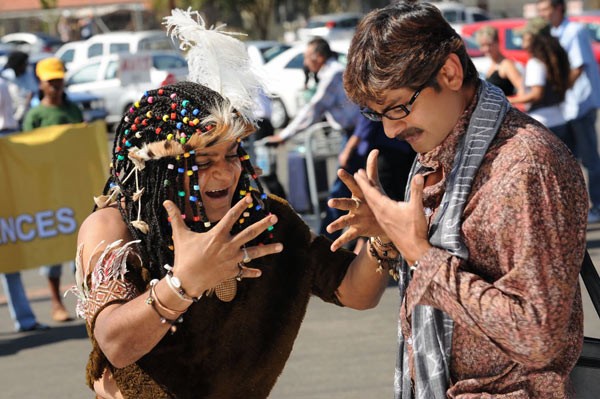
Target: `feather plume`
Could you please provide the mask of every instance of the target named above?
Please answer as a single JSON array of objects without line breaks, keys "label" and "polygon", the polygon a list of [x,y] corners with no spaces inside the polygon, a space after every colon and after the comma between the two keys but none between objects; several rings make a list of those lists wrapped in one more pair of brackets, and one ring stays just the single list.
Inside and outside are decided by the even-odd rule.
[{"label": "feather plume", "polygon": [[171,16],[165,17],[164,22],[171,37],[178,39],[182,50],[186,50],[189,69],[189,80],[205,86],[217,92],[227,99],[236,110],[246,119],[250,121],[256,121],[255,112],[258,106],[257,102],[260,91],[266,89],[266,75],[250,62],[244,43],[231,36],[242,34],[223,31],[224,25],[207,28],[199,12],[189,10],[173,9]]}]

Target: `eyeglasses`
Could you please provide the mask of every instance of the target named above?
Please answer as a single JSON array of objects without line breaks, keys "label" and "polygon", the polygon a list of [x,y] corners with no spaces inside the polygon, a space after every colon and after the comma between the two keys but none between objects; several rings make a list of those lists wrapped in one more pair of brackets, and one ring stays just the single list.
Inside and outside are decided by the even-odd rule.
[{"label": "eyeglasses", "polygon": [[422,86],[422,87],[416,90],[410,99],[406,104],[401,104],[388,108],[381,113],[376,112],[367,108],[360,111],[362,115],[369,119],[373,121],[378,122],[382,121],[383,117],[392,120],[399,120],[405,118],[410,114],[413,104],[416,100],[421,92],[426,86]]},{"label": "eyeglasses", "polygon": [[408,102],[404,104],[400,104],[386,109],[381,113],[379,113],[367,108],[361,109],[360,113],[368,119],[379,123],[384,117],[390,120],[399,120],[407,117],[411,112],[413,103],[416,101],[422,90],[429,86],[432,79],[436,76],[443,66],[445,64],[443,63],[436,68],[431,76],[424,85],[423,85],[416,90]]}]

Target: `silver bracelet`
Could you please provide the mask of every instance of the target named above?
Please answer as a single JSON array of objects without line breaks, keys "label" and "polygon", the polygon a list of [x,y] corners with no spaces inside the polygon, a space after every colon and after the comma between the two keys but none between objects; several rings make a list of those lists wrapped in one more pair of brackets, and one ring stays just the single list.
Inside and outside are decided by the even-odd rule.
[{"label": "silver bracelet", "polygon": [[167,271],[166,278],[168,285],[171,289],[178,297],[184,301],[189,302],[197,302],[202,296],[202,294],[196,298],[191,297],[187,295],[181,284],[181,280],[172,274],[173,267],[167,264],[163,266]]}]

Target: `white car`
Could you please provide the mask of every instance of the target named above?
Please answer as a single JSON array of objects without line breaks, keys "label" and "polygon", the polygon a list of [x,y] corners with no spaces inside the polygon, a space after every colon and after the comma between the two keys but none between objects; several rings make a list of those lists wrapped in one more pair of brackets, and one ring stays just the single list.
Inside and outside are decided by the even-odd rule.
[{"label": "white car", "polygon": [[306,42],[315,37],[321,37],[329,41],[344,40],[350,40],[354,34],[356,27],[362,18],[364,14],[356,13],[334,13],[314,16],[308,19],[306,26],[297,30],[297,36],[300,41]]},{"label": "white car", "polygon": [[12,33],[5,35],[0,38],[0,43],[1,43],[11,46],[13,49],[22,51],[29,54],[48,53],[54,53],[58,47],[60,47],[63,43],[59,38],[40,32],[33,33],[25,32],[18,32],[16,33]]},{"label": "white car", "polygon": [[[305,75],[303,70],[304,54],[306,44],[300,43],[283,52],[275,57],[264,65],[269,77],[269,89],[272,100],[272,111],[271,122],[274,128],[282,128],[295,116],[299,109],[305,102],[302,97],[302,93],[304,89]],[[338,60],[345,64],[350,41],[333,41],[329,43],[332,50],[338,54]]]},{"label": "white car", "polygon": [[62,60],[67,68],[77,67],[89,59],[98,56],[106,56],[110,54],[123,53],[134,53],[146,51],[178,51],[177,46],[165,32],[161,30],[148,30],[144,31],[118,31],[95,35],[84,41],[79,41],[67,43],[56,51],[55,55]]},{"label": "white car", "polygon": [[491,18],[489,14],[484,10],[477,7],[465,6],[464,4],[454,1],[444,1],[442,2],[436,2],[430,3],[439,9],[446,20],[456,31],[460,33],[462,25],[469,23],[490,20]]},{"label": "white car", "polygon": [[123,53],[106,56],[95,57],[67,74],[66,82],[69,93],[88,92],[98,95],[104,99],[108,114],[106,121],[109,126],[119,122],[124,112],[128,110],[134,102],[138,100],[145,91],[186,79],[188,74],[187,62],[183,56],[176,52],[141,52],[136,54]]},{"label": "white car", "polygon": [[291,45],[282,43],[277,41],[267,40],[259,40],[255,41],[248,41],[244,43],[251,61],[257,65],[263,65],[284,51],[290,48]]}]

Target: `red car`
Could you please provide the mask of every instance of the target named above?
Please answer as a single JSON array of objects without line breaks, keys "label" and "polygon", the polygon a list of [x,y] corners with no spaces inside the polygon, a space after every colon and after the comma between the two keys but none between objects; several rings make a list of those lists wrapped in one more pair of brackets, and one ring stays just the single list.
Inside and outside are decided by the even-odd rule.
[{"label": "red car", "polygon": [[[525,26],[527,19],[523,18],[512,18],[510,19],[500,19],[485,21],[462,25],[462,36],[475,38],[475,32],[481,28],[490,25],[496,28],[498,32],[500,47],[502,52],[506,57],[525,65],[529,57],[527,51],[522,48],[522,36],[514,30]],[[600,63],[600,14],[598,15],[582,15],[569,17],[571,20],[586,24],[590,32],[590,35],[593,40],[592,46],[597,62]]]}]

